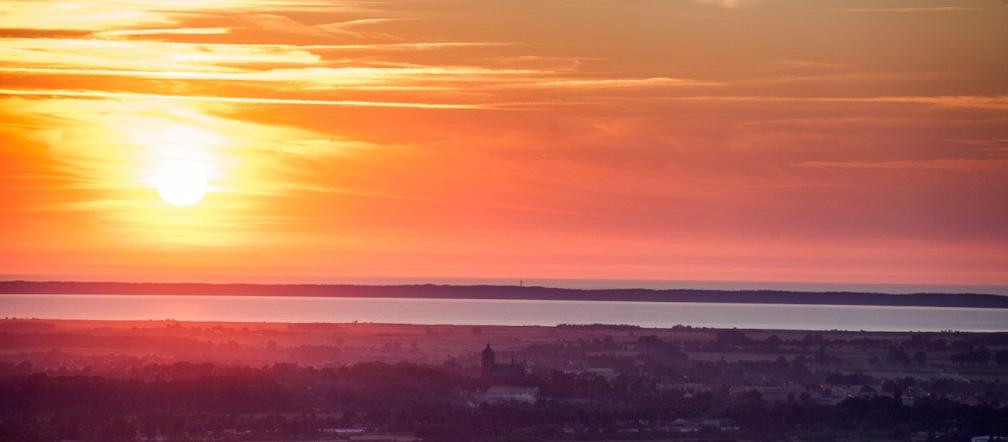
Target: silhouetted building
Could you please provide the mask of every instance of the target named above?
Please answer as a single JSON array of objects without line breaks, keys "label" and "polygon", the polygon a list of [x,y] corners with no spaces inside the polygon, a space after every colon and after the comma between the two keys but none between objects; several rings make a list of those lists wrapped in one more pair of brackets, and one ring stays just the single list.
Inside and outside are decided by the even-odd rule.
[{"label": "silhouetted building", "polygon": [[503,381],[518,380],[524,377],[525,373],[525,368],[524,364],[516,363],[513,357],[509,364],[496,364],[496,355],[489,342],[481,353],[481,373],[483,378]]},{"label": "silhouetted building", "polygon": [[495,363],[495,353],[490,346],[489,342],[484,349],[481,354],[481,363],[482,373],[483,377],[488,377],[492,374]]}]

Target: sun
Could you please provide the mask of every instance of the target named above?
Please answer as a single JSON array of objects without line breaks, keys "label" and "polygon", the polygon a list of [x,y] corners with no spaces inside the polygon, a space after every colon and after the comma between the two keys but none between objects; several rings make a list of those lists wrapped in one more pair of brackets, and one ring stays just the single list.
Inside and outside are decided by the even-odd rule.
[{"label": "sun", "polygon": [[133,134],[132,139],[139,145],[145,146],[148,165],[145,169],[144,180],[148,186],[153,187],[164,202],[174,207],[188,207],[200,203],[210,190],[210,181],[216,178],[217,160],[212,153],[215,147],[221,144],[223,138],[218,133],[198,127],[168,122],[160,122]]},{"label": "sun", "polygon": [[159,172],[155,178],[155,187],[161,199],[172,206],[181,207],[187,207],[197,204],[204,198],[208,191],[208,177],[205,168],[188,161],[171,161],[161,166]]}]

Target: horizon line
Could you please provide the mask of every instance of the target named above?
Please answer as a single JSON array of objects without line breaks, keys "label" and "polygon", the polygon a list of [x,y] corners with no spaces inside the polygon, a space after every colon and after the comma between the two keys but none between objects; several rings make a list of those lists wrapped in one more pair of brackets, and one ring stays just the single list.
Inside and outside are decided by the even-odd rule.
[{"label": "horizon line", "polygon": [[[457,278],[365,277],[334,281],[265,282],[259,281],[144,281],[51,279],[27,279],[15,277],[11,279],[0,279],[0,284],[18,283],[41,284],[110,284],[133,285],[185,285],[230,286],[238,285],[270,287],[298,286],[333,287],[400,287],[423,286],[460,287],[489,287],[594,291],[623,290],[670,291],[753,292],[771,291],[797,293],[851,293],[897,295],[928,294],[1008,296],[1008,286],[988,285],[865,283],[737,281],[691,280],[543,278],[522,279],[518,278]],[[623,282],[637,285],[611,285]]]}]

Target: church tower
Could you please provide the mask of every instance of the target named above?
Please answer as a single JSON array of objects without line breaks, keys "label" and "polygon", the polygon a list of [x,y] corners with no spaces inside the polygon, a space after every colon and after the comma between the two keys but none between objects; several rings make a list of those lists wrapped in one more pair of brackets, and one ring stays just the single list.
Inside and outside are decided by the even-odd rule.
[{"label": "church tower", "polygon": [[495,352],[491,348],[489,342],[483,351],[482,350],[481,357],[481,363],[482,373],[483,377],[488,377],[492,376],[494,370],[495,364]]}]

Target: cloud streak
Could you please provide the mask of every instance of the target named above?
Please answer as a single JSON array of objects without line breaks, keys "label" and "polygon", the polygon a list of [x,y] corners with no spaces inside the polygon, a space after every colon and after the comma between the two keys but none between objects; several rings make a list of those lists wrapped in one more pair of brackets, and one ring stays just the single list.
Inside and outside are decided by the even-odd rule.
[{"label": "cloud streak", "polygon": [[697,3],[714,5],[722,8],[729,9],[737,8],[762,1],[763,0],[691,0]]},{"label": "cloud streak", "polygon": [[101,31],[91,34],[97,38],[120,37],[149,36],[192,35],[224,35],[230,32],[229,28],[219,27],[205,27],[201,28],[175,28],[153,29],[132,29]]},{"label": "cloud streak", "polygon": [[149,99],[246,104],[267,104],[360,107],[433,109],[487,109],[487,106],[467,104],[428,103],[392,102],[348,100],[287,99],[281,98],[218,96],[202,96],[138,93],[98,91],[80,90],[36,90],[0,89],[0,95],[34,97],[100,98],[129,99]]},{"label": "cloud streak", "polygon": [[1008,95],[987,96],[983,95],[931,96],[883,96],[849,97],[755,96],[709,96],[686,96],[664,97],[660,99],[664,101],[697,101],[720,102],[748,102],[785,103],[789,102],[798,103],[833,103],[840,104],[844,103],[879,104],[889,103],[896,104],[928,105],[959,108],[970,108],[996,110],[1008,110]]},{"label": "cloud streak", "polygon": [[978,11],[982,8],[951,6],[938,6],[936,7],[909,7],[887,8],[839,8],[830,10],[831,12],[840,13],[922,13],[957,12]]}]

